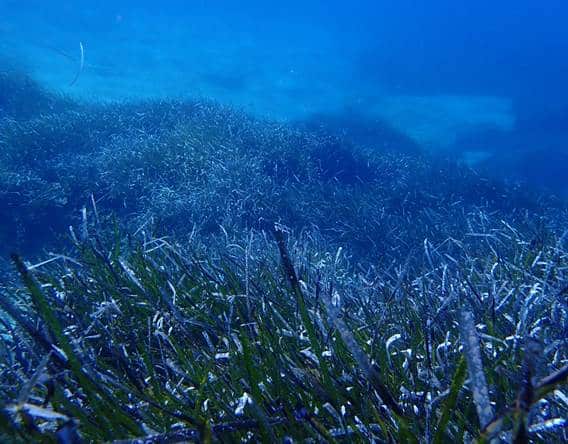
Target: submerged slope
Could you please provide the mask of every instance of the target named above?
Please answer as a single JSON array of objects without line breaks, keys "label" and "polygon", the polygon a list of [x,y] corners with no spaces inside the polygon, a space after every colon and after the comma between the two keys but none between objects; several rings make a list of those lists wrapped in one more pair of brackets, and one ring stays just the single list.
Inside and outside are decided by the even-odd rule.
[{"label": "submerged slope", "polygon": [[[43,91],[29,79],[20,82],[21,88],[10,88],[15,80],[9,73],[0,77],[3,108],[0,120],[0,216],[3,220],[0,238],[5,249],[36,251],[80,216],[81,208],[94,200],[101,214],[114,213],[125,225],[154,227],[183,236],[194,231],[205,234],[230,229],[267,228],[277,221],[297,230],[316,226],[328,241],[344,246],[359,255],[396,256],[415,241],[461,236],[466,229],[464,215],[481,208],[500,213],[514,219],[525,210],[543,212],[558,204],[549,200],[540,201],[525,193],[479,177],[469,170],[450,163],[401,148],[381,149],[381,141],[361,148],[341,137],[259,120],[212,102],[200,101],[159,101],[113,104],[77,104]],[[41,105],[35,108],[30,101],[32,96]],[[392,129],[385,137],[395,140]]]}]

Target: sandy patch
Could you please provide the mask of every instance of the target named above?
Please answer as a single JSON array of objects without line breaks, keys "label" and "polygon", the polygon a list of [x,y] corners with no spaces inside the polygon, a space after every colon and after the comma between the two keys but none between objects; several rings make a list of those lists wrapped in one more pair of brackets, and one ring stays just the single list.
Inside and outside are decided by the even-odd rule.
[{"label": "sandy patch", "polygon": [[511,100],[506,98],[483,96],[463,96],[442,95],[438,96],[391,96],[380,99],[368,112],[381,117],[394,127],[407,134],[421,145],[432,149],[450,147],[460,135],[481,129],[497,129],[507,131],[513,129],[515,121]]}]

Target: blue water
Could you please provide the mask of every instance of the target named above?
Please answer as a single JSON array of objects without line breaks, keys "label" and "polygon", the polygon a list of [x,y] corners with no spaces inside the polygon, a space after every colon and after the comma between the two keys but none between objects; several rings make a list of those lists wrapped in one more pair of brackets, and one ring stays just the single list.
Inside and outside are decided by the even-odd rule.
[{"label": "blue water", "polygon": [[[423,434],[421,442],[462,441],[479,436],[489,441],[514,437],[514,442],[566,442],[566,376],[568,321],[568,0],[129,0],[0,0],[0,435],[64,443],[117,439],[145,442],[212,436],[217,440],[254,442],[274,436],[323,442],[333,434],[341,442],[376,437],[381,443]],[[14,286],[18,271],[27,290]],[[486,434],[503,427],[500,438]]]},{"label": "blue water", "polygon": [[[551,0],[544,3],[526,0],[460,2],[448,1],[287,1],[283,2],[243,1],[42,1],[0,0],[0,55],[21,66],[46,87],[85,100],[105,101],[163,97],[208,97],[268,119],[298,122],[323,114],[347,121],[354,115],[366,122],[382,119],[427,150],[448,153],[494,174],[563,194],[567,191],[568,131],[568,5],[565,1]],[[77,72],[81,43],[85,50],[85,67],[76,83],[70,85]]]}]

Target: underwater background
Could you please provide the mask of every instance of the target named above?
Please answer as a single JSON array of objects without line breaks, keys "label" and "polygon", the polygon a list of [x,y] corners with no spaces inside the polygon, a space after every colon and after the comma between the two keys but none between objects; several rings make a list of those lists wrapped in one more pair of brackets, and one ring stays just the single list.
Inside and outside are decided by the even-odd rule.
[{"label": "underwater background", "polygon": [[77,443],[232,442],[566,442],[568,435],[568,3],[561,1],[315,1],[126,1],[0,0],[0,441]]},{"label": "underwater background", "polygon": [[[241,108],[263,118],[293,121],[327,118],[329,126],[356,126],[353,131],[370,131],[374,120],[381,119],[428,150],[446,150],[475,164],[482,164],[502,176],[552,188],[554,192],[566,193],[567,184],[561,167],[566,161],[568,38],[565,27],[568,9],[563,1],[552,0],[543,5],[531,1],[471,2],[462,5],[444,1],[423,2],[404,0],[397,2],[285,1],[277,4],[251,1],[120,1],[112,2],[66,1],[1,1],[0,51],[47,88],[85,100],[108,101],[130,98],[205,97]],[[85,68],[79,81],[69,87],[77,69],[80,41],[85,47]]]}]

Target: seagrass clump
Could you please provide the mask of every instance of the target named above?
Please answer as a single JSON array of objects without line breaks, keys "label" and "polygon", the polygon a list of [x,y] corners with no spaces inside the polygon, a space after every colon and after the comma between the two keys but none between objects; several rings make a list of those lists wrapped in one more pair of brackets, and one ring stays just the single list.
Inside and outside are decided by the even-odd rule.
[{"label": "seagrass clump", "polygon": [[186,249],[167,237],[127,236],[106,231],[95,220],[72,231],[73,250],[33,265],[12,257],[24,287],[2,289],[2,363],[0,367],[0,434],[14,443],[55,439],[61,442],[101,441],[140,442],[314,440],[321,442],[457,442],[465,439],[561,442],[565,441],[568,314],[566,308],[568,257],[565,238],[552,236],[538,246],[525,240],[521,232],[486,214],[469,219],[479,231],[443,243],[424,242],[423,263],[407,262],[406,267],[354,269],[343,251],[321,251],[322,240],[314,233],[295,236],[279,224],[270,232],[251,232],[244,238],[229,232],[205,246],[196,240]]}]

